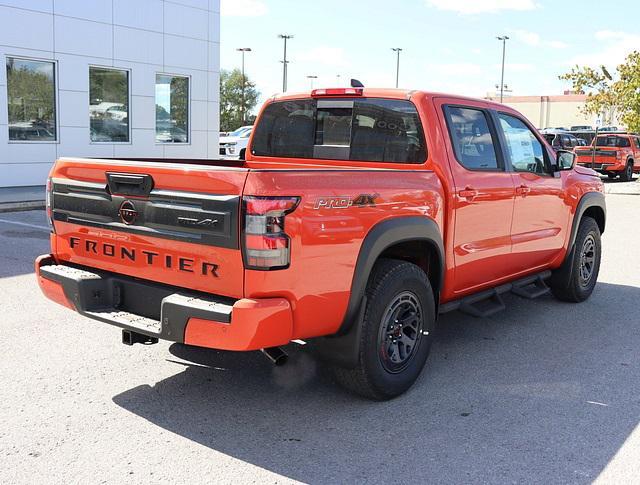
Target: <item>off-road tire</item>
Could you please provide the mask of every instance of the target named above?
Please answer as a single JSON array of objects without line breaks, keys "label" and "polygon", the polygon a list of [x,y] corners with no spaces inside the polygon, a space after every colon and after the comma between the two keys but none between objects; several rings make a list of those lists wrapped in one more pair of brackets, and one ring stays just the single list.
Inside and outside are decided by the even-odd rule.
[{"label": "off-road tire", "polygon": [[632,180],[633,176],[633,170],[634,162],[632,161],[628,161],[627,166],[626,166],[624,171],[620,173],[620,180],[623,182],[628,182]]},{"label": "off-road tire", "polygon": [[[435,306],[432,288],[425,272],[414,264],[392,259],[381,259],[374,267],[366,288],[367,301],[363,319],[357,367],[348,369],[339,367],[333,367],[334,374],[341,385],[355,393],[372,400],[387,400],[398,396],[408,390],[420,375],[429,354],[435,328]],[[421,314],[415,345],[404,347],[407,361],[391,372],[387,367],[394,364],[388,355],[403,356],[397,348],[390,354],[386,345],[394,345],[384,339],[393,339],[387,332],[397,332],[397,328],[393,331],[389,329],[394,325],[400,325],[394,315],[400,318],[400,314],[389,313],[399,301],[404,301],[408,308],[416,308],[416,314]],[[403,341],[404,332],[414,332],[408,326],[399,331],[399,340]],[[412,314],[408,310],[404,315]]]},{"label": "off-road tire", "polygon": [[244,147],[239,153],[239,160],[245,160],[246,153],[246,149]]},{"label": "off-road tire", "polygon": [[[549,282],[552,293],[559,300],[578,303],[584,301],[590,297],[596,285],[601,259],[601,233],[598,225],[593,218],[585,216],[580,222],[573,250],[568,256],[563,266],[554,272]],[[593,248],[593,260],[589,278],[585,280],[582,265],[586,263],[585,251],[590,251],[589,247]]]}]

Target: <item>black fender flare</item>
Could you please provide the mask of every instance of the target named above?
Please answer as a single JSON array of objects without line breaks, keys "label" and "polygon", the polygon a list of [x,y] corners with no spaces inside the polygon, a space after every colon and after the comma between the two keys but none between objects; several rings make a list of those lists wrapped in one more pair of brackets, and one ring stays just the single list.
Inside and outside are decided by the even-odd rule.
[{"label": "black fender flare", "polygon": [[603,218],[601,232],[604,233],[606,222],[606,203],[604,194],[597,192],[588,192],[581,197],[575,212],[572,224],[567,254],[571,253],[576,239],[579,226],[581,220],[587,210],[592,207],[599,207],[603,212]]},{"label": "black fender flare", "polygon": [[351,286],[351,293],[343,321],[338,332],[333,336],[317,339],[315,347],[319,352],[320,356],[337,364],[346,367],[352,367],[357,364],[361,327],[360,323],[363,317],[366,300],[365,290],[370,275],[377,260],[385,250],[398,243],[414,241],[423,241],[429,243],[435,252],[439,262],[439,269],[438,274],[432,275],[433,287],[437,306],[437,297],[442,286],[445,268],[443,239],[440,229],[435,221],[426,217],[412,216],[406,216],[383,221],[375,225],[368,233],[364,239],[360,249],[356,263]]},{"label": "black fender flare", "polygon": [[576,252],[575,249],[575,242],[580,223],[586,211],[593,207],[597,207],[603,211],[603,216],[601,232],[604,232],[606,221],[606,207],[605,198],[603,194],[599,192],[589,192],[583,195],[579,202],[574,215],[567,252],[564,260],[561,266],[552,272],[551,280],[552,284],[561,284],[558,282],[569,281],[571,278],[571,274],[573,270],[573,265]]}]

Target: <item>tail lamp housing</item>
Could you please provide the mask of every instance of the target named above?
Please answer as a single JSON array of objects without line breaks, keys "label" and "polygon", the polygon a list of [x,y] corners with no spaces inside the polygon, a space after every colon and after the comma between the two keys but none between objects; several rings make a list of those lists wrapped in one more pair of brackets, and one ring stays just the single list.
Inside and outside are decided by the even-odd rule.
[{"label": "tail lamp housing", "polygon": [[290,238],[285,231],[285,223],[286,215],[294,211],[300,202],[300,197],[269,197],[243,196],[244,227],[244,239],[243,256],[246,269],[268,271],[288,268],[290,263]]}]

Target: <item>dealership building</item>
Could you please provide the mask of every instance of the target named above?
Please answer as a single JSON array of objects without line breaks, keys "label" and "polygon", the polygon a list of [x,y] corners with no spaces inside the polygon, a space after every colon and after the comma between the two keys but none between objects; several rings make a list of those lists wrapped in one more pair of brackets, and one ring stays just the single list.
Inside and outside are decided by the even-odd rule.
[{"label": "dealership building", "polygon": [[[588,126],[605,125],[609,126],[614,125],[619,126],[620,122],[614,113],[587,114],[583,112],[587,99],[587,95],[566,92],[562,95],[540,96],[504,96],[503,103],[519,111],[531,121],[538,129],[553,128],[569,128],[573,126]],[[491,94],[486,99],[500,102],[499,94]]]},{"label": "dealership building", "polygon": [[0,0],[0,187],[43,186],[53,161],[59,157],[112,157],[205,158],[216,157],[218,153],[219,113],[219,64],[220,0]]}]

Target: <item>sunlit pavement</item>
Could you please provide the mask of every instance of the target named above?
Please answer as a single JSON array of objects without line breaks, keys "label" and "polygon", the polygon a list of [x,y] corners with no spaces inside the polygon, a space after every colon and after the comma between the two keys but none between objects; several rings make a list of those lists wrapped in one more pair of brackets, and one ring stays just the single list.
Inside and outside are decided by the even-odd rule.
[{"label": "sunlit pavement", "polygon": [[0,377],[0,483],[212,483],[288,482],[335,483],[371,482],[470,483],[636,483],[640,482],[640,267],[637,247],[640,240],[640,197],[607,196],[609,216],[600,282],[591,300],[581,305],[562,304],[549,297],[532,302],[509,296],[507,310],[491,318],[481,320],[455,313],[444,317],[428,366],[416,386],[407,394],[389,403],[372,403],[352,396],[338,388],[304,348],[293,347],[291,365],[274,369],[261,354],[218,353],[162,343],[152,346],[122,346],[118,329],[80,317],[40,296],[32,271],[34,257],[48,251],[48,235],[43,212],[0,213],[0,307],[2,311]]}]

